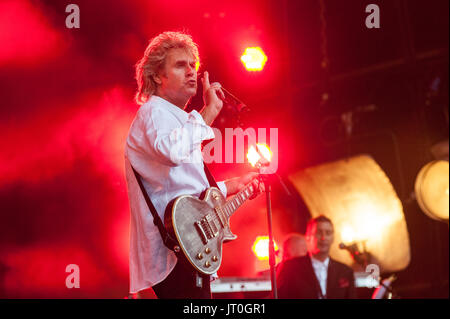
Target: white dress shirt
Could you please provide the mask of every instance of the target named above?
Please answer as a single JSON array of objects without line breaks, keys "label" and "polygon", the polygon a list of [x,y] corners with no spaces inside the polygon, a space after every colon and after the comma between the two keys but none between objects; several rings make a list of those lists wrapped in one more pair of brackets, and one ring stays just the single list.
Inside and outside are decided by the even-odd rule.
[{"label": "white dress shirt", "polygon": [[[146,289],[164,280],[175,267],[177,260],[175,254],[164,245],[158,229],[154,224],[152,216],[130,165],[138,172],[141,177],[144,186],[163,222],[166,205],[173,199],[181,195],[188,194],[199,196],[209,185],[204,169],[201,151],[201,142],[215,137],[211,127],[206,124],[200,114],[196,111],[188,113],[167,101],[157,96],[152,96],[149,101],[140,107],[130,128],[125,147],[125,168],[130,208],[130,249],[129,253],[130,293],[135,293],[141,290]],[[221,191],[226,197],[226,187],[224,182],[217,182]]]},{"label": "white dress shirt", "polygon": [[328,267],[330,258],[328,256],[322,263],[320,260],[316,259],[312,256],[310,256],[311,258],[312,265],[316,276],[320,285],[321,290],[323,296],[326,296],[327,290],[327,283]]}]

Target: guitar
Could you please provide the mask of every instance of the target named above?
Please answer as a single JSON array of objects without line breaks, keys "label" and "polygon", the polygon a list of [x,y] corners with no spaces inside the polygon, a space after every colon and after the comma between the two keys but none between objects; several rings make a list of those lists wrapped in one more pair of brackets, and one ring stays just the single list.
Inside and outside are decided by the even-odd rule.
[{"label": "guitar", "polygon": [[215,187],[211,187],[206,190],[202,199],[189,195],[183,195],[178,197],[171,201],[167,207],[164,220],[165,226],[170,235],[178,242],[180,249],[188,260],[196,270],[203,274],[208,275],[215,273],[219,269],[222,259],[222,244],[237,238],[230,230],[229,221],[231,216],[247,199],[253,195],[256,189],[255,184],[251,183],[227,201],[219,189]]}]

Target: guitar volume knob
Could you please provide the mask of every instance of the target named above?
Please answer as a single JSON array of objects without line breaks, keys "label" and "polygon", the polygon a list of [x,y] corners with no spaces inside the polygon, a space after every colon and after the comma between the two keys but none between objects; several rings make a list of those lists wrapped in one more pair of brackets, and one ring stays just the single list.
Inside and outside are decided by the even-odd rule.
[{"label": "guitar volume knob", "polygon": [[212,251],[210,249],[208,246],[205,250],[205,253],[208,254]]},{"label": "guitar volume knob", "polygon": [[211,266],[210,262],[208,261],[205,262],[205,267],[207,268]]},{"label": "guitar volume knob", "polygon": [[201,260],[203,257],[202,253],[198,253],[196,257],[197,259]]},{"label": "guitar volume knob", "polygon": [[212,259],[213,262],[215,262],[219,259],[218,258],[217,256],[213,256]]}]

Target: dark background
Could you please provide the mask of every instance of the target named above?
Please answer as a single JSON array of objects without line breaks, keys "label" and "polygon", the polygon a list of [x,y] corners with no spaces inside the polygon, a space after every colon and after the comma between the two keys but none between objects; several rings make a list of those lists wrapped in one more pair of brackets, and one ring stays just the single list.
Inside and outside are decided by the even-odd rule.
[{"label": "dark background", "polygon": [[[122,298],[128,294],[128,233],[129,213],[123,165],[123,149],[128,129],[138,107],[133,101],[135,91],[134,66],[152,37],[165,30],[188,31],[200,47],[201,71],[208,70],[212,81],[218,81],[252,108],[244,123],[248,127],[279,128],[279,174],[284,177],[306,167],[361,153],[371,154],[386,172],[403,204],[411,245],[411,265],[398,273],[394,288],[401,298],[448,298],[448,225],[426,217],[411,196],[417,174],[422,166],[434,159],[430,151],[432,145],[448,138],[448,1],[378,0],[227,1],[223,3],[203,0],[183,1],[14,1],[8,0],[0,2],[0,124],[2,137],[0,141],[0,298]],[[248,203],[232,219],[232,229],[240,238],[225,246],[224,261],[218,275],[249,277],[257,275],[251,246],[257,235],[266,235],[265,202],[263,197]],[[286,232],[304,231],[308,213],[300,199],[293,201],[275,184],[273,198],[275,238],[279,243]],[[246,46],[261,46],[269,58],[263,72],[246,72],[239,59]],[[212,171],[218,180],[240,174],[249,169],[247,164],[211,164]],[[381,29],[367,29],[365,7],[371,2],[380,6]],[[81,24],[79,29],[65,28],[66,6],[75,2],[80,8]],[[80,267],[81,289],[66,289],[67,264],[76,264]],[[340,115],[353,111],[353,135],[346,139]],[[218,128],[233,127],[233,118],[226,111],[216,122]],[[200,89],[189,108],[202,106]]]}]

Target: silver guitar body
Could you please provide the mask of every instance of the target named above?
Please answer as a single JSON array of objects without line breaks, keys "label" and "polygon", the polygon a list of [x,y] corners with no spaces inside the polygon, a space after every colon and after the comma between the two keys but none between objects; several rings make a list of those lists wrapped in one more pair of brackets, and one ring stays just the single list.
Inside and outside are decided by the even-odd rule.
[{"label": "silver guitar body", "polygon": [[225,204],[226,200],[220,190],[214,187],[206,189],[202,200],[190,195],[183,195],[178,197],[171,202],[165,215],[165,226],[168,231],[178,242],[181,250],[193,267],[203,274],[210,275],[218,271],[222,261],[222,247],[223,243],[238,238],[231,231],[229,225],[229,218],[220,208]]}]

